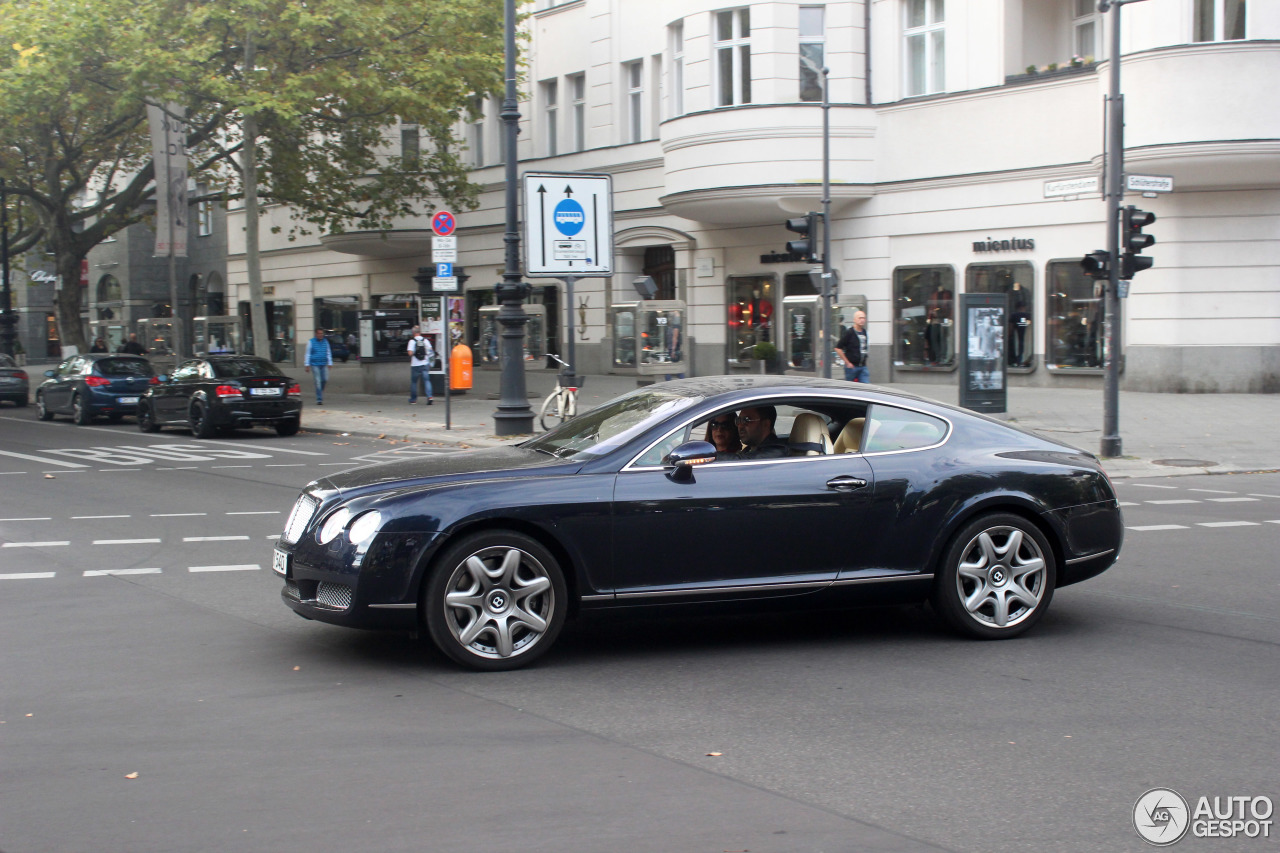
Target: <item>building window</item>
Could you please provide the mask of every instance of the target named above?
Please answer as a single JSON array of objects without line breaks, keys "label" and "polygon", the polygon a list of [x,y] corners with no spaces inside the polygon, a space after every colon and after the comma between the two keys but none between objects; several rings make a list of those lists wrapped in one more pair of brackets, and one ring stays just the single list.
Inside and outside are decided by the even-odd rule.
[{"label": "building window", "polygon": [[825,62],[824,6],[800,6],[799,11],[799,100],[806,102],[817,102],[823,99],[822,87],[823,83],[821,72]]},{"label": "building window", "polygon": [[912,96],[942,92],[945,88],[945,0],[906,0],[904,33],[906,66],[906,96]]},{"label": "building window", "polygon": [[211,236],[213,231],[213,217],[212,202],[205,200],[197,202],[197,235],[202,237]]},{"label": "building window", "polygon": [[558,80],[549,80],[541,84],[543,103],[545,130],[544,140],[545,140],[547,156],[556,156],[558,152]]},{"label": "building window", "polygon": [[643,77],[643,61],[630,62],[623,66],[625,84],[627,89],[627,112],[625,130],[625,142],[639,142],[643,137],[643,96],[644,92]]},{"label": "building window", "polygon": [[897,366],[921,368],[953,368],[955,363],[954,283],[955,273],[950,266],[902,267],[894,270],[894,359]]},{"label": "building window", "polygon": [[1194,41],[1199,42],[1231,40],[1240,40],[1246,38],[1246,17],[1247,5],[1246,0],[1195,0],[1194,13]]},{"label": "building window", "polygon": [[729,365],[748,364],[754,359],[753,349],[756,343],[766,342],[775,343],[774,324],[777,285],[774,276],[734,276],[729,279],[727,304],[728,314],[727,357]]},{"label": "building window", "polygon": [[715,38],[714,47],[716,58],[717,96],[716,105],[723,106],[751,103],[751,91],[750,13],[748,8],[720,11],[715,14]]},{"label": "building window", "polygon": [[998,264],[971,264],[966,271],[965,293],[1005,294],[1007,298],[1007,326],[1005,331],[1006,361],[1009,369],[1030,369],[1034,363],[1034,343],[1033,326],[1034,308],[1033,287],[1034,267],[1026,261]]},{"label": "building window", "polygon": [[683,21],[670,26],[672,60],[671,69],[670,116],[684,115],[684,54]]},{"label": "building window", "polygon": [[471,108],[471,120],[468,130],[468,147],[471,153],[471,166],[476,169],[486,166],[484,149],[485,137],[485,104],[483,98],[476,98],[473,102]]},{"label": "building window", "polygon": [[586,108],[585,89],[585,74],[579,74],[568,77],[572,101],[572,134],[574,151],[585,151],[585,127],[586,121],[585,112]]},{"label": "building window", "polygon": [[1103,364],[1103,327],[1104,307],[1103,284],[1085,276],[1077,258],[1067,261],[1056,261],[1048,263],[1046,290],[1047,321],[1046,336],[1046,364],[1052,368],[1100,368]]},{"label": "building window", "polygon": [[1073,28],[1074,56],[1082,60],[1088,57],[1097,58],[1100,54],[1097,43],[1097,36],[1099,31],[1095,0],[1074,0]]}]

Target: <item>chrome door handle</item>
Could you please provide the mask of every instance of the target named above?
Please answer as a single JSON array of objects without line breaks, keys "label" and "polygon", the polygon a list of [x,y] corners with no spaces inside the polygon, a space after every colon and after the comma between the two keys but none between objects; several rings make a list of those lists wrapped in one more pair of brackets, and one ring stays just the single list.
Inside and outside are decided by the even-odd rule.
[{"label": "chrome door handle", "polygon": [[847,475],[841,475],[833,478],[827,481],[826,486],[830,489],[838,491],[852,491],[867,486],[867,481],[863,479]]}]

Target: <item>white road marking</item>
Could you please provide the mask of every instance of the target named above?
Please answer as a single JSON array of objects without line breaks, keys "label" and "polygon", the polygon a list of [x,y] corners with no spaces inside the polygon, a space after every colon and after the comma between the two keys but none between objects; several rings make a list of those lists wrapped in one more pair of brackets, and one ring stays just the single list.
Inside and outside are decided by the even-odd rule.
[{"label": "white road marking", "polygon": [[131,515],[90,515],[88,516],[72,516],[71,520],[106,519],[127,518],[131,518]]},{"label": "white road marking", "polygon": [[1222,521],[1220,522],[1214,522],[1196,523],[1201,526],[1217,528],[1222,527],[1260,526],[1260,522],[1244,521]]},{"label": "white road marking", "polygon": [[135,472],[140,471],[143,469],[133,468],[116,468],[114,469],[96,469],[100,472]]},{"label": "white road marking", "polygon": [[112,545],[135,544],[159,544],[162,540],[158,538],[140,538],[138,539],[115,539],[93,540],[92,545]]},{"label": "white road marking", "polygon": [[25,474],[28,472],[22,471],[5,471],[0,473],[0,475],[21,474]]},{"label": "white road marking", "polygon": [[44,579],[55,578],[56,572],[31,572],[29,573],[20,573],[0,574],[0,580]]},{"label": "white road marking", "polygon": [[1227,490],[1220,490],[1196,488],[1188,488],[1188,491],[1218,494],[1237,494],[1233,491]]},{"label": "white road marking", "polygon": [[78,463],[70,462],[64,462],[53,459],[23,454],[10,451],[0,451],[1,455],[48,464],[53,464],[74,469],[84,469],[91,466]]},{"label": "white road marking", "polygon": [[1278,520],[1267,520],[1266,523],[1279,524],[1280,524],[1280,519],[1276,519]]},{"label": "white road marking", "polygon": [[178,467],[159,467],[154,470],[160,471],[181,470],[198,470],[198,466],[182,466]]},{"label": "white road marking", "polygon": [[1138,531],[1158,531],[1184,529],[1188,529],[1187,525],[1168,524],[1166,525],[1128,526],[1126,528],[1127,530]]},{"label": "white road marking", "polygon": [[1142,502],[1132,502],[1118,501],[1116,505],[1122,507],[1129,506],[1139,506]]},{"label": "white road marking", "polygon": [[1177,486],[1141,483],[1129,483],[1125,485],[1137,487],[1173,490],[1178,488]]},{"label": "white road marking", "polygon": [[337,462],[335,463],[317,463],[317,467],[330,466],[351,466],[355,463],[349,462]]},{"label": "white road marking", "polygon": [[1146,501],[1147,504],[1160,505],[1191,504],[1197,504],[1203,501],[1196,499],[1166,499],[1164,500],[1158,500]]},{"label": "white road marking", "polygon": [[256,571],[261,569],[260,565],[256,564],[243,564],[239,565],[224,565],[202,566],[193,566],[189,567],[189,572],[209,572],[232,571]]},{"label": "white road marking", "polygon": [[151,517],[155,518],[164,517],[186,517],[205,516],[209,513],[201,512],[193,512],[189,513],[173,513],[151,514]]},{"label": "white road marking", "polygon": [[254,466],[248,465],[221,465],[219,466],[209,466],[213,469],[219,469],[242,468],[250,468]]},{"label": "white road marking", "polygon": [[86,570],[83,574],[84,577],[120,576],[135,575],[156,574],[162,573],[162,568],[136,568],[132,569],[98,570]]},{"label": "white road marking", "polygon": [[15,522],[38,521],[47,521],[53,519],[50,517],[17,517],[13,518],[0,518],[0,522]]},{"label": "white road marking", "polygon": [[[277,540],[281,538],[281,534],[268,534],[265,538],[269,540]],[[1279,521],[1275,523],[1280,523]]]},{"label": "white road marking", "polygon": [[1264,498],[1271,498],[1280,499],[1280,495],[1260,494],[1251,493],[1251,497]]},{"label": "white road marking", "polygon": [[282,513],[282,511],[228,511],[226,515],[262,515],[271,514],[273,515]]},{"label": "white road marking", "polygon": [[229,536],[216,536],[194,537],[184,537],[182,542],[208,542],[231,541],[237,541],[248,540],[250,537],[246,535],[231,535]]},{"label": "white road marking", "polygon": [[1229,497],[1227,498],[1208,498],[1207,500],[1214,502],[1257,502],[1259,498],[1251,497]]},{"label": "white road marking", "polygon": [[277,463],[273,464],[268,464],[263,467],[305,467],[306,463]]},{"label": "white road marking", "polygon": [[9,548],[34,547],[52,547],[67,546],[71,543],[64,541],[25,542],[10,542],[4,543],[0,547]]},{"label": "white road marking", "polygon": [[[320,452],[298,450],[294,449],[272,446],[263,449],[270,452],[292,453],[301,455],[318,456],[330,455],[328,453]],[[235,447],[239,447],[238,443],[221,441],[206,441],[201,444],[219,445],[223,445]]]},{"label": "white road marking", "polygon": [[51,471],[43,471],[38,473],[61,475],[81,474],[87,472],[84,470],[71,470],[67,471],[59,470],[55,470]]}]

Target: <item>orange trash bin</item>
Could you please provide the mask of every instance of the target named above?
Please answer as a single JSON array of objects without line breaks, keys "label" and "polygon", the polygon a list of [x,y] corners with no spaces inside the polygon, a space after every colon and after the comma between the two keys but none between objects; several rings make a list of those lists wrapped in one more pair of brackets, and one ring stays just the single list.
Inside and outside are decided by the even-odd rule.
[{"label": "orange trash bin", "polygon": [[473,366],[472,350],[464,344],[459,343],[454,346],[451,352],[450,369],[450,389],[455,391],[460,390],[468,390],[472,388],[473,380],[472,372]]}]

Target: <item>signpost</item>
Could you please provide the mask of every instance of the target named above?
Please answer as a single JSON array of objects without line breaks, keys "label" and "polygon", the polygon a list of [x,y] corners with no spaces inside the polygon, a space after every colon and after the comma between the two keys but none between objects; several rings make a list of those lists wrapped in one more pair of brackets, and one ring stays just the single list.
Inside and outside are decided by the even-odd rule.
[{"label": "signpost", "polygon": [[[435,266],[435,273],[431,285],[434,293],[457,292],[459,288],[458,278],[454,273],[454,266],[457,260],[456,218],[448,210],[440,210],[433,215],[431,223],[434,236],[432,243],[432,259]],[[446,300],[442,300],[442,330],[438,355],[441,359],[443,371],[443,395],[445,402],[445,430],[451,429],[451,367],[452,345]]]}]

